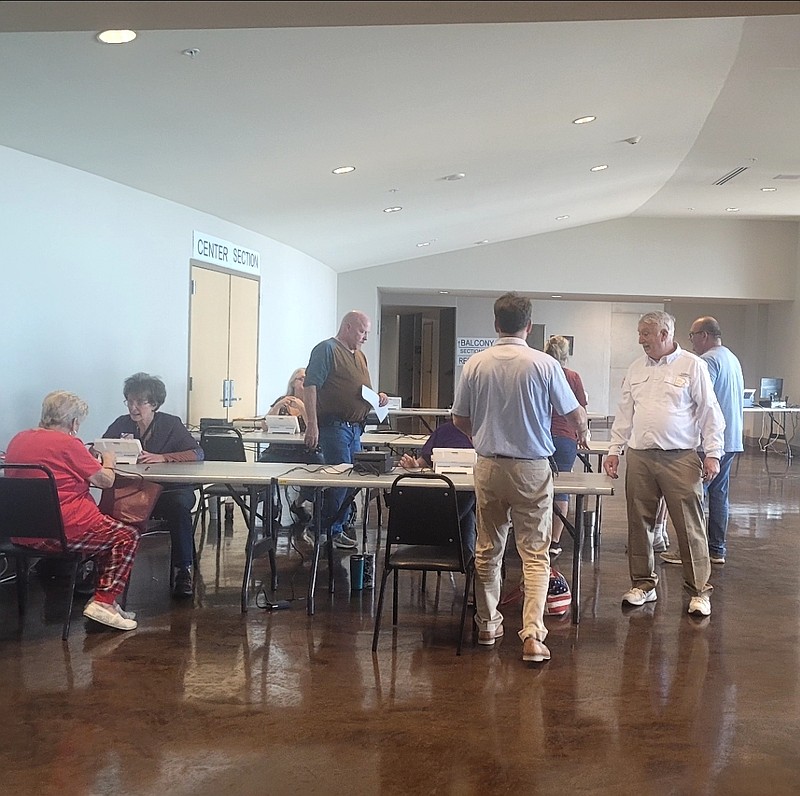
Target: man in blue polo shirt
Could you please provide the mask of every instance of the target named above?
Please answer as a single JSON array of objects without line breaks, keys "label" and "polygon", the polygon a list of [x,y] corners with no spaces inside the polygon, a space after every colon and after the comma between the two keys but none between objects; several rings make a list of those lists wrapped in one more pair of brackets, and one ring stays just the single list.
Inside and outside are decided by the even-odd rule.
[{"label": "man in blue polo shirt", "polygon": [[552,409],[569,420],[577,431],[581,448],[588,447],[588,418],[570,388],[558,361],[526,344],[531,328],[531,301],[515,293],[505,293],[494,304],[495,329],[499,336],[492,347],[472,356],[464,366],[452,410],[454,425],[471,438],[478,456],[474,471],[478,528],[475,560],[476,580],[476,619],[479,645],[493,645],[503,634],[503,617],[498,608],[501,591],[501,568],[508,530],[508,517],[510,509],[516,544],[522,563],[524,585],[523,624],[519,636],[523,642],[523,661],[549,661],[551,653],[544,643],[547,633],[544,617],[550,570],[549,551],[552,529],[553,476],[548,459],[555,451],[550,431]]}]

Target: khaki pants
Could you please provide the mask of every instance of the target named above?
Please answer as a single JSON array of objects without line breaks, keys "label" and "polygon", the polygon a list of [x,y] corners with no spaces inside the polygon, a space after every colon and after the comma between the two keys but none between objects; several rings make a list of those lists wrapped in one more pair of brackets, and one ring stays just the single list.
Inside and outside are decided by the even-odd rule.
[{"label": "khaki pants", "polygon": [[684,587],[691,596],[712,592],[712,588],[708,582],[711,570],[703,502],[702,464],[695,450],[641,450],[627,449],[626,454],[626,470],[625,481],[628,523],[628,557],[632,585],[646,591],[655,588],[658,582],[653,551],[653,527],[660,497],[664,496],[669,514],[675,529],[683,565]]},{"label": "khaki pants", "polygon": [[498,609],[501,592],[501,568],[508,532],[510,510],[516,544],[522,563],[524,588],[523,625],[519,635],[521,639],[532,637],[543,642],[547,634],[543,619],[549,580],[549,548],[552,526],[553,478],[548,460],[528,460],[483,458],[479,456],[474,469],[474,477],[477,505],[477,537],[475,561],[476,585],[476,624],[480,630],[494,630],[502,624],[503,618]]}]

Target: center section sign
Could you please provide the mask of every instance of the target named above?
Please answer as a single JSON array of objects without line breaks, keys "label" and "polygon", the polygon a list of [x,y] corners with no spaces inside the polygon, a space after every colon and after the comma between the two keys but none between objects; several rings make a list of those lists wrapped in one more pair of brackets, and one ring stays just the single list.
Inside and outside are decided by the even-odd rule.
[{"label": "center section sign", "polygon": [[496,338],[475,338],[464,337],[456,339],[456,367],[463,366],[472,355],[488,348],[492,346]]}]

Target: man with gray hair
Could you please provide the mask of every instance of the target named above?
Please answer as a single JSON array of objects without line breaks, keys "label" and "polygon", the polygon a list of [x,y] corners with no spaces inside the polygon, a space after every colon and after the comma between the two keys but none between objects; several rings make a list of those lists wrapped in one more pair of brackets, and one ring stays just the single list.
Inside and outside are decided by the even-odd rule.
[{"label": "man with gray hair", "polygon": [[[618,478],[619,457],[627,447],[625,484],[628,521],[628,556],[632,587],[622,597],[623,603],[638,606],[657,599],[656,587],[658,582],[653,551],[653,530],[660,498],[664,497],[675,528],[683,564],[684,586],[690,595],[688,612],[708,616],[711,612],[709,575],[711,571],[703,502],[703,484],[711,482],[718,473],[724,450],[723,434],[725,422],[706,367],[699,357],[683,350],[674,340],[674,318],[666,312],[651,312],[642,316],[638,325],[638,337],[645,354],[630,365],[623,382],[621,398],[612,428],[609,455],[604,462],[604,471],[613,478]],[[697,454],[702,440],[703,459]]]}]

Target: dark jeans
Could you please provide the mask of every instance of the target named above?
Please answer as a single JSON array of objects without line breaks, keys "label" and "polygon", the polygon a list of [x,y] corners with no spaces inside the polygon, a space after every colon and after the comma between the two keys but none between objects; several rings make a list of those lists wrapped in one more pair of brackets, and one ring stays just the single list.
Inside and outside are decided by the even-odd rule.
[{"label": "dark jeans", "polygon": [[193,526],[191,511],[195,503],[195,490],[191,487],[177,487],[173,485],[166,485],[153,510],[153,516],[166,520],[171,536],[172,558],[172,565],[180,567],[189,567],[193,565],[194,551]]},{"label": "dark jeans", "polygon": [[[360,424],[335,421],[319,426],[319,442],[324,462],[330,464],[352,463],[354,454],[361,451],[361,438],[362,428]],[[322,511],[322,529],[334,536],[341,534],[343,530],[344,519],[338,516],[344,505],[355,494],[354,490],[343,488],[327,488],[325,492]]]},{"label": "dark jeans", "polygon": [[[553,436],[553,442],[555,447],[555,451],[553,457],[559,472],[571,472],[573,466],[577,455],[577,441],[568,437],[558,436]],[[555,493],[553,500],[563,502],[569,500],[569,495],[564,493]],[[554,489],[558,487],[558,480],[554,479]]]},{"label": "dark jeans", "polygon": [[456,496],[458,508],[460,529],[463,549],[467,559],[474,558],[476,538],[476,515],[475,511],[476,505],[475,493],[470,491],[457,491]]},{"label": "dark jeans", "polygon": [[729,482],[731,468],[736,452],[724,453],[720,461],[720,470],[716,477],[705,487],[706,500],[708,511],[708,542],[710,555],[714,557],[726,557],[726,540],[729,517]]}]

